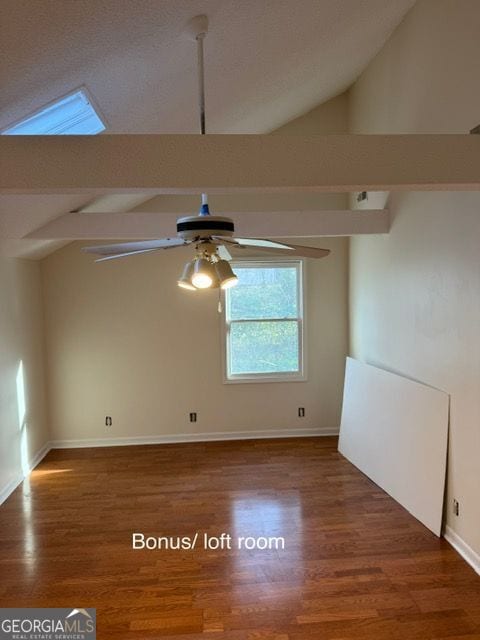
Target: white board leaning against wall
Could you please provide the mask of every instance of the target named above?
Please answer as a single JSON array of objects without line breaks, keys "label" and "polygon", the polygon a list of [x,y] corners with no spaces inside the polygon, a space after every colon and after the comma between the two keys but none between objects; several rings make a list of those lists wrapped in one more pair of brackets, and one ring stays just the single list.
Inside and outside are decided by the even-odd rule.
[{"label": "white board leaning against wall", "polygon": [[449,395],[433,388],[347,357],[342,414],[339,443],[339,451],[350,461],[404,507],[414,516],[437,535],[441,535],[448,437]]}]

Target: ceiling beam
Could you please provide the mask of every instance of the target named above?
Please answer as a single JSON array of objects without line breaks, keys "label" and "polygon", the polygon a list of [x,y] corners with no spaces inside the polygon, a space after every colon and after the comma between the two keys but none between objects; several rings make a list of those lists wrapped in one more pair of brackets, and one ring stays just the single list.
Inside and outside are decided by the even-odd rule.
[{"label": "ceiling beam", "polygon": [[321,136],[267,135],[143,135],[120,134],[95,136],[0,136],[0,193],[116,193],[141,191],[155,193],[195,193],[206,191],[211,193],[304,191],[317,192],[344,192],[364,190],[478,190],[480,186],[480,136],[451,134],[401,135],[331,135]]},{"label": "ceiling beam", "polygon": [[[340,236],[362,234],[379,234],[388,233],[390,225],[388,210],[365,210],[361,211],[339,210],[329,211],[299,211],[228,213],[235,223],[236,234],[240,236],[277,237],[305,237]],[[28,235],[27,238],[44,239],[144,239],[152,239],[176,234],[176,220],[180,216],[176,213],[138,213],[69,213],[49,222]]]}]

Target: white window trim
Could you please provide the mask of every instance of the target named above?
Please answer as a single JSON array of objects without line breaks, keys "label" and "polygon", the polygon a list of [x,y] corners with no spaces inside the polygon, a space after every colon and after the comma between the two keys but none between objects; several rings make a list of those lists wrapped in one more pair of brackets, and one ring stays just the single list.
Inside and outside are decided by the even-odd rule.
[{"label": "white window trim", "polygon": [[27,120],[34,117],[41,112],[55,105],[59,102],[81,91],[90,103],[95,113],[105,128],[104,130],[95,135],[101,135],[107,132],[108,128],[108,124],[106,119],[96,101],[89,90],[85,85],[80,85],[80,86],[52,100],[31,112],[17,119],[1,129],[0,130],[0,135],[5,135],[5,132],[17,126]]},{"label": "white window trim", "polygon": [[299,372],[260,373],[251,373],[228,375],[228,337],[229,325],[227,321],[226,292],[222,290],[221,345],[223,384],[229,384],[295,382],[307,382],[307,341],[306,312],[306,260],[299,258],[285,257],[273,259],[251,259],[247,258],[232,260],[231,265],[235,272],[235,266],[257,268],[264,266],[274,267],[292,263],[299,264],[297,275],[298,306],[299,312],[298,319],[291,319],[299,323]]}]

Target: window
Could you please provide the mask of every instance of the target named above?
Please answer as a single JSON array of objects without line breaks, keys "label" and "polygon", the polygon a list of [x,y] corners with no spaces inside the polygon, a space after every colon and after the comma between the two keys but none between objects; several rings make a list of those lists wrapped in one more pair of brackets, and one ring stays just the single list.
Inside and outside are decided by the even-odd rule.
[{"label": "window", "polygon": [[1,135],[93,135],[105,130],[106,126],[94,108],[86,90],[83,88],[71,93],[35,112],[26,118],[3,130]]},{"label": "window", "polygon": [[297,380],[304,380],[303,332],[303,262],[299,260],[287,260],[283,261],[246,261],[232,263],[232,267],[239,279],[238,285],[225,291],[225,377],[227,382]]}]

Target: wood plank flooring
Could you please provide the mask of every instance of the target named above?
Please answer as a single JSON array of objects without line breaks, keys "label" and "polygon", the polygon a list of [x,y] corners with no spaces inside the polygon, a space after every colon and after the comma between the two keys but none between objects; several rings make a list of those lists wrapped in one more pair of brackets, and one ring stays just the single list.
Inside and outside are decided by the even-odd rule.
[{"label": "wood plank flooring", "polygon": [[[427,640],[437,638],[480,640],[480,578],[445,541],[437,538],[336,452],[336,438],[314,438],[64,450],[52,451],[18,490],[0,508],[0,606],[97,607],[98,639],[146,639],[168,637],[180,640],[368,640]],[[197,532],[215,535],[285,537],[285,550],[131,550],[131,536],[134,531],[153,536],[190,536]]]}]

